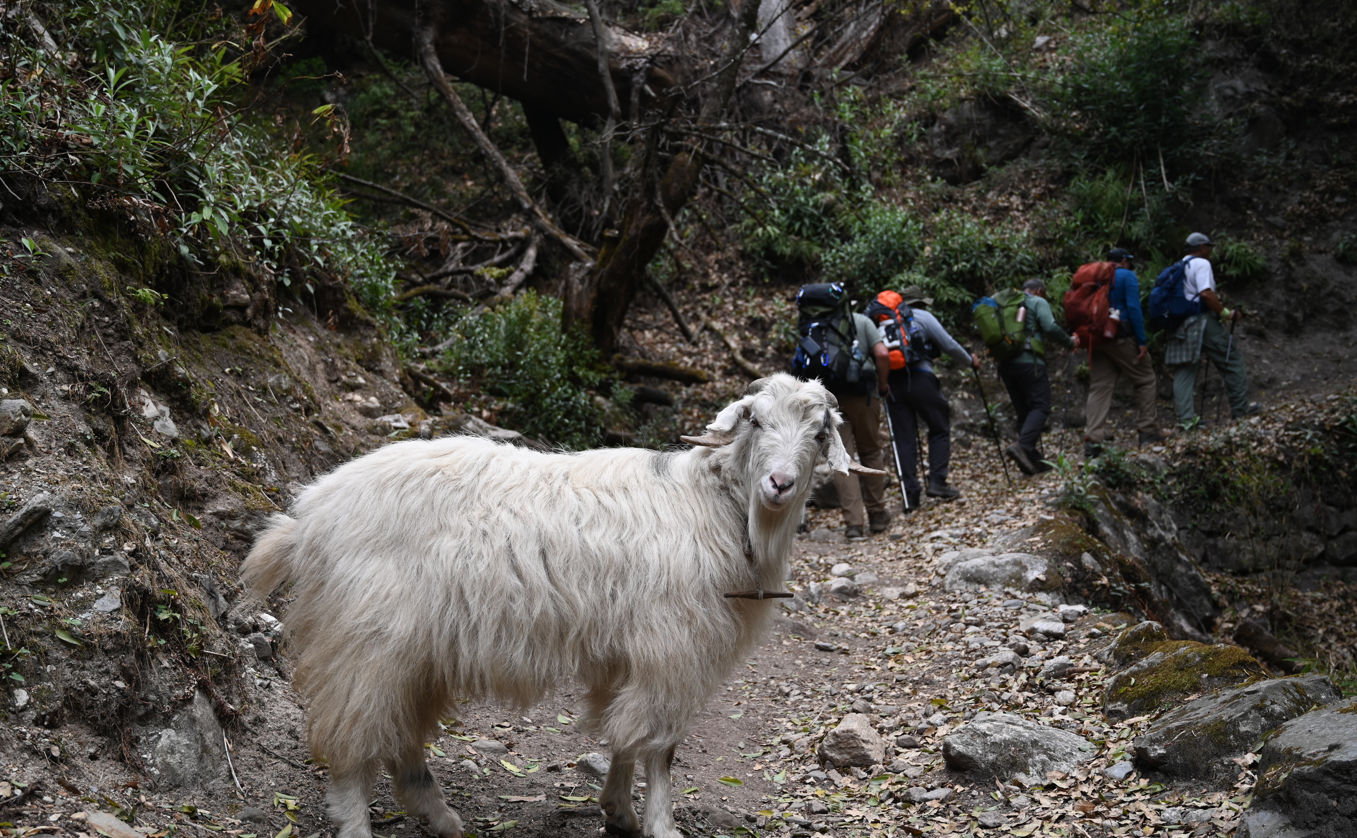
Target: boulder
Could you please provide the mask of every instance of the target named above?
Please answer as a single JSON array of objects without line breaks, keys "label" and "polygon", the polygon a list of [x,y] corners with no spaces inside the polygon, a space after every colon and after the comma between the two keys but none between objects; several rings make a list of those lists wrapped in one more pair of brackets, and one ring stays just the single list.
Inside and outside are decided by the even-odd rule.
[{"label": "boulder", "polygon": [[884,741],[872,726],[867,716],[859,713],[849,713],[834,729],[827,733],[819,748],[819,755],[822,760],[839,768],[850,767],[869,767],[884,762],[885,756]]},{"label": "boulder", "polygon": [[605,756],[596,752],[591,752],[581,757],[576,763],[576,770],[600,778],[606,777],[611,767],[610,760]]},{"label": "boulder", "polygon": [[222,730],[213,710],[212,702],[203,691],[197,690],[190,705],[174,716],[169,726],[159,731],[152,741],[150,763],[161,788],[192,787],[205,789],[215,781],[224,780],[226,767]]},{"label": "boulder", "polygon": [[1052,771],[1073,772],[1079,764],[1093,758],[1096,750],[1091,743],[1076,734],[1043,725],[1011,714],[982,712],[967,724],[945,737],[943,743],[943,755],[948,767],[958,772],[973,772],[1002,780],[1017,779],[1027,786],[1045,782],[1047,773]]},{"label": "boulder", "polygon": [[1357,698],[1333,703],[1287,722],[1268,740],[1261,752],[1253,802],[1246,813],[1237,835],[1241,838],[1300,838],[1306,836],[1350,836],[1357,819]]},{"label": "boulder", "polygon": [[1023,553],[1006,553],[1004,554],[982,556],[957,562],[947,571],[943,583],[944,590],[951,592],[985,589],[1000,590],[1007,588],[1028,592],[1047,592],[1059,589],[1063,580],[1048,560],[1031,554]]},{"label": "boulder", "polygon": [[1170,775],[1219,782],[1227,789],[1237,778],[1238,770],[1230,759],[1250,750],[1268,733],[1286,722],[1315,708],[1338,700],[1342,696],[1325,675],[1310,676],[1262,681],[1197,699],[1168,712],[1134,740],[1136,766]]},{"label": "boulder", "polygon": [[1121,720],[1171,706],[1199,695],[1213,693],[1222,689],[1271,677],[1267,669],[1241,648],[1233,645],[1204,645],[1189,641],[1182,645],[1169,643],[1111,678],[1107,685],[1104,698],[1105,713],[1110,719]]},{"label": "boulder", "polygon": [[24,434],[33,416],[33,409],[30,403],[21,399],[0,400],[0,435],[19,437]]}]

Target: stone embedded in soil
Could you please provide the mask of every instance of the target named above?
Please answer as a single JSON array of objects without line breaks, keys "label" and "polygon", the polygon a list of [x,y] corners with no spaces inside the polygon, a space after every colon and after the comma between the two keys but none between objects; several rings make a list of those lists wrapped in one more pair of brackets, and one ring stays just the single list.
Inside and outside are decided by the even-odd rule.
[{"label": "stone embedded in soil", "polygon": [[0,435],[7,436],[22,436],[30,423],[33,415],[33,409],[31,404],[25,400],[19,399],[0,400]]},{"label": "stone embedded in soil", "polygon": [[1046,592],[1058,589],[1062,583],[1062,579],[1047,559],[1024,553],[1006,553],[993,556],[987,555],[957,562],[947,571],[943,581],[943,589],[949,592],[974,591],[983,588],[998,590],[1009,588],[1020,591],[1035,592]]},{"label": "stone embedded in soil", "polygon": [[[1270,737],[1260,753],[1254,799],[1239,833],[1249,837],[1295,835],[1352,835],[1353,824],[1357,822],[1357,698],[1331,704],[1286,722]],[[1295,832],[1263,831],[1264,812],[1274,812],[1283,816]]]},{"label": "stone embedded in soil", "polygon": [[1045,663],[1036,677],[1039,681],[1063,679],[1074,667],[1073,661],[1067,656],[1058,656]]},{"label": "stone embedded in soil", "polygon": [[1214,696],[1202,697],[1170,711],[1151,725],[1146,732],[1134,739],[1137,766],[1171,775],[1221,781],[1228,787],[1237,779],[1237,767],[1229,759],[1248,751],[1268,733],[1284,723],[1313,709],[1340,699],[1341,694],[1325,675],[1311,675],[1302,677],[1271,680],[1223,691]]},{"label": "stone embedded in soil", "polygon": [[1188,641],[1181,644],[1165,643],[1160,645],[1160,649],[1114,676],[1107,683],[1104,698],[1105,713],[1110,719],[1121,720],[1171,706],[1189,697],[1268,678],[1270,673],[1244,650],[1234,645],[1204,645]]},{"label": "stone embedded in soil", "polygon": [[849,713],[834,729],[827,733],[819,748],[819,755],[822,760],[839,768],[850,767],[869,767],[884,762],[885,754],[884,741],[872,726],[866,715],[859,713]]},{"label": "stone embedded in soil", "polygon": [[602,778],[606,776],[611,766],[610,760],[605,756],[596,752],[591,752],[586,754],[577,761],[575,768],[583,773]]},{"label": "stone embedded in soil", "polygon": [[[480,739],[471,743],[471,748],[485,758],[498,760],[508,756],[508,749],[504,744],[492,739]],[[590,756],[599,756],[595,754],[590,754],[580,760],[581,764]]]},{"label": "stone embedded in soil", "polygon": [[1048,771],[1073,772],[1079,764],[1093,758],[1095,750],[1091,743],[1076,734],[1043,725],[1011,714],[982,712],[968,723],[943,739],[943,755],[948,768],[961,772],[974,772],[1004,780],[1018,778],[1028,785],[1044,781]]},{"label": "stone embedded in soil", "polygon": [[1160,645],[1171,641],[1166,629],[1159,622],[1147,621],[1135,625],[1122,632],[1099,656],[1101,660],[1122,667],[1146,657],[1158,649]]},{"label": "stone embedded in soil", "polygon": [[831,577],[840,578],[849,577],[853,577],[855,573],[854,567],[847,563],[838,563],[831,568],[830,573]]},{"label": "stone embedded in soil", "polygon": [[96,600],[92,606],[95,611],[102,613],[111,613],[119,610],[122,605],[120,592],[117,588],[109,590]]},{"label": "stone embedded in soil", "polygon": [[859,586],[852,580],[847,578],[834,578],[826,586],[826,590],[830,595],[843,600],[855,598],[860,592]]},{"label": "stone embedded in soil", "polygon": [[861,587],[867,587],[877,585],[880,581],[880,577],[869,571],[864,571],[854,574],[854,581]]},{"label": "stone embedded in soil", "polygon": [[1104,774],[1109,778],[1119,782],[1124,780],[1134,772],[1135,768],[1134,764],[1130,761],[1123,761],[1105,769]]},{"label": "stone embedded in soil", "polygon": [[222,731],[211,702],[202,690],[197,690],[190,705],[174,716],[170,725],[159,732],[151,749],[152,762],[160,787],[171,788],[182,786],[206,787],[212,780],[223,779],[226,768]]},{"label": "stone embedded in soil", "polygon": [[245,807],[238,812],[236,817],[243,822],[252,823],[264,824],[268,822],[268,814],[262,810],[254,807]]},{"label": "stone embedded in soil", "polygon": [[253,633],[246,638],[246,642],[249,643],[257,659],[262,662],[271,661],[274,655],[271,640],[261,633]]}]

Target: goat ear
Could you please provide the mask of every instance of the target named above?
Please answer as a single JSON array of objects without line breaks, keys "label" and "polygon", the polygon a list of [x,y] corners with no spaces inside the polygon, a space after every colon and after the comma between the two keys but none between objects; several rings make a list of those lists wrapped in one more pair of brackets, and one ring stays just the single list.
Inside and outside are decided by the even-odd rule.
[{"label": "goat ear", "polygon": [[681,440],[689,444],[707,447],[721,447],[729,444],[735,440],[735,429],[741,419],[747,416],[753,399],[751,394],[746,396],[728,406],[721,411],[713,422],[706,427],[706,433],[698,437],[680,436]]},{"label": "goat ear", "polygon": [[857,465],[848,455],[837,429],[830,428],[826,456],[827,463],[832,470],[841,474],[848,474],[853,466]]}]

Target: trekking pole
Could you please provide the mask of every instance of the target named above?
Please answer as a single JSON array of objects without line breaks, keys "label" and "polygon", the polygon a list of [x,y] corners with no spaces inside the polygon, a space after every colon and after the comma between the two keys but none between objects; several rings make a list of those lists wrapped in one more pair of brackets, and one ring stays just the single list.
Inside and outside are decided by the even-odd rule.
[{"label": "trekking pole", "polygon": [[988,402],[978,370],[972,367],[972,371],[976,379],[978,388],[989,420],[999,459],[1008,485],[1012,489],[1013,483],[1008,471],[1002,450],[997,424]]},{"label": "trekking pole", "polygon": [[[893,425],[888,404],[885,408],[888,430],[888,434],[895,463],[899,486],[903,501],[905,510],[910,510],[910,505],[903,478],[903,472],[893,430]],[[894,392],[888,398],[892,403],[894,400]]]},{"label": "trekking pole", "polygon": [[1221,384],[1221,394],[1217,401],[1217,405],[1213,420],[1213,425],[1219,423],[1219,415],[1222,403],[1228,396],[1228,386],[1225,377],[1225,372],[1232,356],[1232,351],[1235,329],[1238,321],[1232,321],[1227,346],[1227,353],[1225,358],[1224,367],[1220,370]]},{"label": "trekking pole", "polygon": [[1066,432],[1069,427],[1069,417],[1070,403],[1072,398],[1073,380],[1073,350],[1068,354],[1067,365],[1067,391],[1061,428],[1058,449],[1062,454],[1065,453],[1064,442]]}]

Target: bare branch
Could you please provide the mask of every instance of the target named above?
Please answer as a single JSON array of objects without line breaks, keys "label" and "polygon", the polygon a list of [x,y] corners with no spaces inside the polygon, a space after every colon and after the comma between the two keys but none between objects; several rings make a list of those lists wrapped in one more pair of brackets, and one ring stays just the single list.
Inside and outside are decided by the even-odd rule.
[{"label": "bare branch", "polygon": [[461,228],[471,236],[484,241],[500,241],[494,234],[488,234],[474,230],[467,222],[435,206],[424,202],[391,188],[343,173],[331,170],[331,173],[341,180],[375,190],[408,205],[423,209]]},{"label": "bare branch", "polygon": [[764,378],[765,374],[743,357],[742,351],[737,342],[727,333],[719,328],[704,314],[699,312],[702,325],[714,333],[724,342],[731,352],[734,360],[741,370],[755,379]]},{"label": "bare branch", "polygon": [[448,289],[438,285],[426,284],[403,292],[393,297],[393,301],[397,303],[404,302],[419,296],[431,296],[455,299],[468,303],[474,303],[475,299],[462,291],[454,289]]},{"label": "bare branch", "polygon": [[676,302],[667,289],[647,269],[644,274],[645,278],[650,284],[667,307],[685,338],[691,344],[697,344],[697,338],[684,319]]},{"label": "bare branch", "polygon": [[475,118],[450,83],[433,46],[434,32],[428,27],[419,30],[417,47],[422,64],[434,85],[451,108],[459,122],[498,172],[523,210],[543,232],[555,239],[580,261],[592,264],[593,257],[585,251],[585,245],[560,229],[531,197],[503,156],[481,129]]},{"label": "bare branch", "polygon": [[609,52],[607,35],[596,0],[585,0],[594,31],[596,43],[599,71],[607,97],[609,112],[601,139],[602,144],[600,168],[604,201],[600,216],[607,217],[612,195],[614,178],[611,155],[611,145],[612,137],[620,117],[621,109],[611,75],[608,58]]}]

